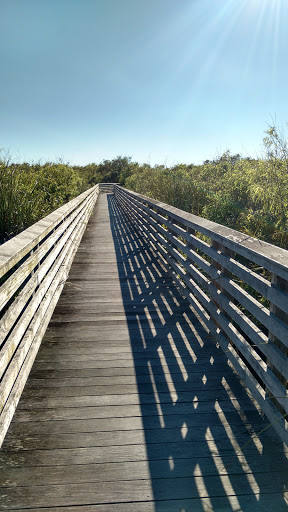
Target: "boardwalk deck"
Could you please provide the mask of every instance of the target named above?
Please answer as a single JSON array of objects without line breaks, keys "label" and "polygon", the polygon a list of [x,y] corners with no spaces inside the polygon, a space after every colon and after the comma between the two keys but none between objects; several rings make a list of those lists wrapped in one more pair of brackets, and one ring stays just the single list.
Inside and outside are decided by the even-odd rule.
[{"label": "boardwalk deck", "polygon": [[0,454],[0,510],[61,512],[166,512],[229,511],[288,511],[288,478],[287,451],[271,427],[241,450],[256,433],[267,427],[268,423],[255,403],[247,394],[226,358],[194,315],[187,301],[181,297],[155,255],[124,217],[112,195],[101,194],[76,256],[67,282],[46,334]]}]

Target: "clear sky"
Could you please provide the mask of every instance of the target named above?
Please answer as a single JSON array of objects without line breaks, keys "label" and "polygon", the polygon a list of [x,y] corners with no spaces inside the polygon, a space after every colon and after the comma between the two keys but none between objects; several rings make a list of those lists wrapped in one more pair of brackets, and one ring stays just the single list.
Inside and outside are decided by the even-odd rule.
[{"label": "clear sky", "polygon": [[172,165],[181,162],[201,162],[221,154],[227,149],[245,156],[260,156],[264,131],[275,118],[278,125],[285,126],[288,121],[288,0],[0,0],[0,103],[0,146],[20,161],[64,159],[72,164],[85,164],[119,156],[130,156],[137,161]]}]

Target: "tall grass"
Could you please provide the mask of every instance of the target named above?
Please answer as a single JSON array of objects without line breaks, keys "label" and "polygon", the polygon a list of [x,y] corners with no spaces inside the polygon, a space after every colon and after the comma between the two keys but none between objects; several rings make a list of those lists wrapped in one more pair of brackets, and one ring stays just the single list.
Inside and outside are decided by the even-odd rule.
[{"label": "tall grass", "polygon": [[57,164],[47,163],[44,165],[37,164],[33,165],[25,164],[17,164],[2,160],[0,163],[0,243],[3,243],[63,204],[80,193],[83,187],[83,181],[79,174],[70,167],[64,164]]}]

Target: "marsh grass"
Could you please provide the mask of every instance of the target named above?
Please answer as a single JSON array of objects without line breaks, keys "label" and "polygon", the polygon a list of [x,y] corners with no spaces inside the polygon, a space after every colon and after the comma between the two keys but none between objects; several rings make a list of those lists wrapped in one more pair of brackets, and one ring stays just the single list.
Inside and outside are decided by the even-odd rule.
[{"label": "marsh grass", "polygon": [[51,163],[47,163],[43,165],[37,164],[30,165],[26,163],[22,164],[17,164],[2,160],[0,163],[0,244],[8,240],[37,221],[79,194],[83,189],[83,180],[77,171],[67,165],[61,163],[57,164]]}]

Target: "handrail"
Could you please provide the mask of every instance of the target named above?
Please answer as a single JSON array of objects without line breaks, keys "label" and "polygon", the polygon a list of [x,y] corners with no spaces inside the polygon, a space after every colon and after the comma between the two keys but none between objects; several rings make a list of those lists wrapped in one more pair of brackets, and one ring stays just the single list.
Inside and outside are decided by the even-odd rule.
[{"label": "handrail", "polygon": [[113,193],[114,191],[114,186],[119,184],[111,183],[99,183],[99,192],[102,193]]},{"label": "handrail", "polygon": [[229,228],[188,213],[166,204],[115,185],[115,194],[118,201],[131,220],[134,221],[157,253],[177,284],[188,299],[199,319],[221,347],[246,386],[284,442],[288,445],[288,393],[287,389],[288,377],[288,251],[277,247]]},{"label": "handrail", "polygon": [[53,212],[9,241],[0,246],[0,308],[0,447],[4,438],[14,413],[44,334],[68,275],[75,254],[100,191],[98,184]]}]

